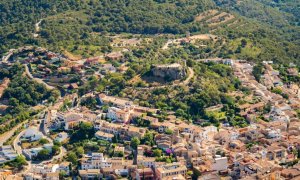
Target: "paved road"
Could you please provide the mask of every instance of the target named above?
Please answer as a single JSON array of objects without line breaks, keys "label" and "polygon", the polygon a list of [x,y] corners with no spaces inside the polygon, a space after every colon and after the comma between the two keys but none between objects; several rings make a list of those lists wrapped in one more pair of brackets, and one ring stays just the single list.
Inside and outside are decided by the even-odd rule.
[{"label": "paved road", "polygon": [[18,134],[16,138],[15,138],[13,142],[13,146],[18,155],[21,155],[22,153],[22,149],[20,145],[18,144],[20,141],[21,136],[26,132],[26,129],[24,130]]},{"label": "paved road", "polygon": [[31,161],[27,161],[28,165],[20,172],[17,174],[21,175],[28,174],[26,173],[30,172],[32,165],[42,164],[46,164],[52,162],[54,160],[58,160],[63,158],[63,157],[67,152],[67,150],[63,147],[61,147],[60,154],[57,155],[52,157],[50,160],[43,161],[38,163],[35,163]]},{"label": "paved road", "polygon": [[[66,155],[67,151],[64,147],[60,147],[60,153],[58,155],[54,156],[49,160],[42,161],[37,164],[45,164],[53,161],[54,160],[59,160],[63,158]],[[18,135],[15,139],[13,143],[13,146],[17,153],[17,154],[21,155],[22,153],[22,149],[20,145],[18,144],[20,141],[21,136],[27,131],[25,130],[22,131],[22,132],[18,134]],[[28,162],[27,160],[28,165],[26,166],[22,172],[19,173],[23,174],[21,173],[26,173],[30,170],[32,165],[35,164],[36,164],[29,160]],[[45,138],[50,142],[48,143],[53,143],[53,140],[50,138],[46,136],[42,137]]]},{"label": "paved road", "polygon": [[58,155],[54,156],[49,160],[48,160],[41,162],[45,164],[46,163],[52,162],[54,160],[60,160],[66,155],[67,151],[64,147],[61,146],[60,149],[60,153]]},{"label": "paved road", "polygon": [[23,123],[21,123],[16,126],[12,129],[11,130],[0,135],[0,146],[2,146],[7,140],[13,136],[15,131],[22,126],[25,122]]},{"label": "paved road", "polygon": [[41,84],[44,84],[45,85],[47,89],[51,90],[55,88],[55,87],[49,85],[42,80],[43,79],[38,78],[34,78],[29,70],[28,65],[24,64],[26,65],[24,65],[26,74],[30,79],[32,79]]}]

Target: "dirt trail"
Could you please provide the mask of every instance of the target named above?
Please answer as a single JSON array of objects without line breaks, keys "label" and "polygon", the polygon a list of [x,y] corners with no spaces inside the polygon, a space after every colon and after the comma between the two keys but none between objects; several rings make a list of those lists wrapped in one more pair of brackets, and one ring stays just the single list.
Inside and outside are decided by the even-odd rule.
[{"label": "dirt trail", "polygon": [[40,30],[40,25],[42,21],[42,19],[37,23],[35,25],[35,31],[37,34]]}]

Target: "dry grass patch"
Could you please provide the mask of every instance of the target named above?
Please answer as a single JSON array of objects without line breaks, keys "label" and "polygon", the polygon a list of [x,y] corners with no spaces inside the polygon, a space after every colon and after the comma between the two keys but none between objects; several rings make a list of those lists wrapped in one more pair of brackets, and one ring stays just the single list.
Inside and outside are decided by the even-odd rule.
[{"label": "dry grass patch", "polygon": [[224,12],[222,12],[222,13],[207,20],[206,22],[210,24],[207,25],[210,27],[215,26],[226,23],[227,22],[234,19],[235,17],[234,15]]},{"label": "dry grass patch", "polygon": [[227,24],[228,28],[229,27],[233,26],[239,23],[239,20],[236,20],[231,23]]},{"label": "dry grass patch", "polygon": [[140,75],[136,75],[136,76],[132,78],[132,79],[128,81],[128,83],[133,85],[134,84],[140,81],[142,81],[141,76]]},{"label": "dry grass patch", "polygon": [[64,52],[63,50],[63,55],[65,55],[69,60],[73,61],[77,61],[82,59],[82,56],[78,55],[75,55],[65,50]]},{"label": "dry grass patch", "polygon": [[194,35],[189,37],[189,39],[193,41],[200,40],[211,40],[215,41],[218,37],[216,35],[208,34],[197,34],[199,35]]}]

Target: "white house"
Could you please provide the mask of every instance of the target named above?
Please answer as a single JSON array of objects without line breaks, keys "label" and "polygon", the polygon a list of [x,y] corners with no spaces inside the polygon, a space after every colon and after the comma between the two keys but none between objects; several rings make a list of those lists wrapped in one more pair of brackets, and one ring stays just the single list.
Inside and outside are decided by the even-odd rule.
[{"label": "white house", "polygon": [[168,122],[163,122],[163,124],[162,122],[158,128],[158,131],[161,133],[165,132],[167,129],[173,130],[175,127],[176,126],[172,123]]},{"label": "white house", "polygon": [[16,158],[18,155],[14,149],[13,150],[12,146],[8,145],[6,146],[1,146],[0,149],[0,164],[3,163],[7,162],[8,161],[16,159]]},{"label": "white house", "polygon": [[95,130],[100,130],[100,128],[101,128],[103,123],[102,120],[96,120],[93,125]]},{"label": "white house", "polygon": [[36,157],[41,150],[46,149],[50,152],[52,152],[52,150],[53,144],[44,144],[43,147],[34,148],[28,149],[23,149],[22,152],[25,157],[29,159],[33,159],[31,158]]},{"label": "white house", "polygon": [[156,174],[158,179],[163,179],[174,176],[180,175],[185,176],[187,172],[187,168],[186,166],[181,164],[177,162],[176,163],[168,164],[162,166],[157,168],[155,168],[155,174]]},{"label": "white house", "polygon": [[97,131],[95,134],[96,138],[103,140],[110,141],[112,141],[112,139],[114,136],[114,134],[106,133],[101,131]]},{"label": "white house", "polygon": [[156,164],[155,160],[155,157],[146,157],[142,155],[139,155],[137,158],[137,165],[138,165],[149,168],[155,167],[155,162]]},{"label": "white house", "polygon": [[34,157],[36,157],[41,150],[43,150],[43,148],[41,147],[38,148],[24,149],[22,151],[23,154],[26,158],[31,159]]},{"label": "white house", "polygon": [[65,122],[65,130],[67,130],[74,127],[74,126],[79,124],[79,121],[80,123],[83,119],[83,114],[71,112],[67,112],[69,113],[64,114],[63,118]]},{"label": "white house", "polygon": [[224,59],[226,60],[222,60],[222,63],[226,65],[233,66],[234,64],[234,60],[230,59]]},{"label": "white house", "polygon": [[218,155],[215,156],[217,157],[215,157],[211,166],[211,169],[215,171],[218,171],[227,170],[228,166],[228,161],[227,157],[222,157]]},{"label": "white house", "polygon": [[115,173],[120,176],[126,176],[130,173],[129,172],[127,168],[122,168],[124,169],[117,168],[119,169],[115,169]]},{"label": "white house", "polygon": [[204,130],[201,135],[203,139],[207,140],[212,141],[215,134],[218,132],[217,127],[211,125],[211,126],[204,127]]},{"label": "white house", "polygon": [[124,109],[124,110],[119,108],[113,107],[111,107],[108,109],[107,118],[121,122],[126,123],[128,122],[130,117],[130,112],[131,114],[130,110]]},{"label": "white house", "polygon": [[55,141],[61,142],[67,139],[68,138],[68,134],[66,132],[62,132],[60,133],[59,133],[55,139]]},{"label": "white house", "polygon": [[269,129],[266,129],[267,133],[267,137],[271,139],[280,139],[281,137],[281,133],[280,129],[273,130]]},{"label": "white house", "polygon": [[35,164],[33,165],[32,165],[30,170],[32,173],[39,174],[44,174],[56,172],[56,169],[60,166],[57,164],[46,164],[48,165],[40,164]]},{"label": "white house", "polygon": [[22,138],[24,138],[30,141],[35,141],[40,140],[43,136],[43,134],[35,128],[28,128],[23,135]]},{"label": "white house", "polygon": [[237,140],[239,136],[239,133],[235,131],[231,131],[233,132],[230,132],[230,140]]},{"label": "white house", "polygon": [[87,155],[81,161],[81,169],[85,170],[90,169],[95,169],[106,168],[110,168],[112,167],[112,163],[108,161],[108,159],[103,156],[103,153],[92,153],[91,156]]},{"label": "white house", "polygon": [[55,171],[55,172],[59,172],[64,171],[68,176],[70,173],[70,162],[64,162],[60,163],[58,167]]},{"label": "white house", "polygon": [[49,143],[48,144],[44,144],[43,147],[43,148],[49,150],[47,151],[52,152],[53,144]]}]

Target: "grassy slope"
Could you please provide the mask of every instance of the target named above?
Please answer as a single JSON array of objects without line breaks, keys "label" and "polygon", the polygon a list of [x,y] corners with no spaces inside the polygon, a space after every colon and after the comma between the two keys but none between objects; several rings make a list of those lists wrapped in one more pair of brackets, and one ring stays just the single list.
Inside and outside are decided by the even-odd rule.
[{"label": "grassy slope", "polygon": [[[5,52],[8,48],[20,46],[23,44],[34,44],[49,47],[58,51],[64,49],[77,54],[81,54],[90,55],[99,51],[101,47],[108,44],[108,39],[95,35],[89,35],[93,32],[103,31],[118,32],[150,33],[163,32],[183,33],[187,30],[192,31],[208,32],[207,25],[191,21],[195,15],[206,9],[215,8],[211,0],[199,1],[182,1],[175,3],[166,2],[160,3],[149,0],[141,2],[136,0],[107,2],[103,0],[102,3],[95,1],[63,1],[55,0],[61,4],[61,8],[44,0],[39,4],[33,6],[42,7],[49,13],[44,15],[38,7],[35,13],[26,8],[26,12],[30,15],[21,18],[21,21],[16,21],[16,16],[9,21],[5,21],[5,26],[0,27],[0,38],[4,43],[0,47],[0,53]],[[298,26],[294,26],[296,17],[295,9],[288,2],[288,7],[282,4],[272,7],[270,0],[244,0],[238,3],[234,1],[228,1],[216,2],[218,6],[232,12],[242,21],[229,27],[225,25],[220,26],[214,33],[221,35],[228,39],[225,49],[221,53],[234,58],[243,58],[257,60],[294,61],[299,60],[300,44],[299,37],[300,31]],[[30,36],[34,29],[33,25],[36,21],[31,14],[40,14],[36,17],[43,16],[47,16],[42,24],[42,36],[36,40]],[[231,54],[230,51],[235,51],[242,38],[247,39],[247,46],[238,53]],[[21,7],[15,10],[22,11]],[[17,12],[13,13],[17,16]]]}]

